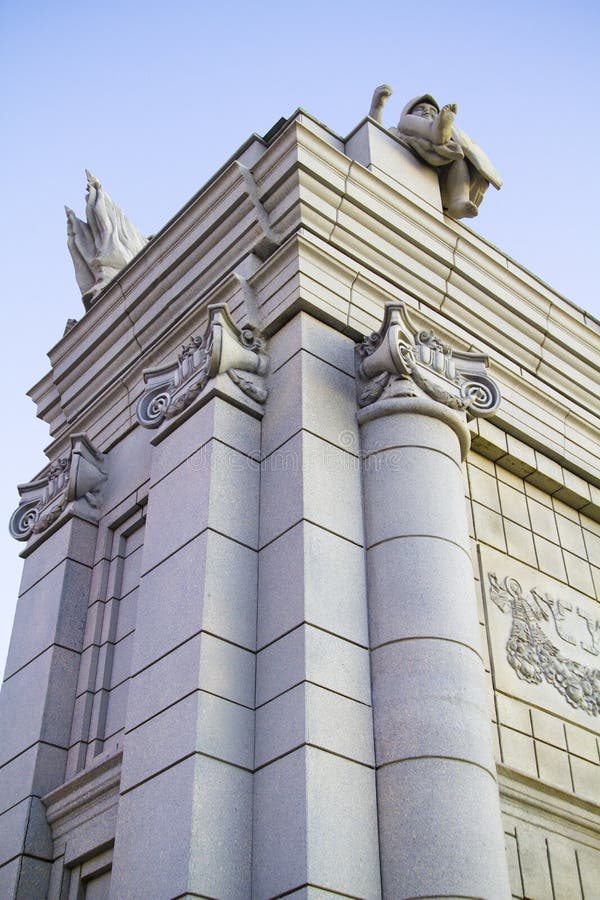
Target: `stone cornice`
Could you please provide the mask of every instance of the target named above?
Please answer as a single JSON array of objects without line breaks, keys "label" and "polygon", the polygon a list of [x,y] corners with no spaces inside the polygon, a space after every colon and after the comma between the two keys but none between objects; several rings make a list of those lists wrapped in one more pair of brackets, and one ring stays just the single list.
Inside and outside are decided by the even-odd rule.
[{"label": "stone cornice", "polygon": [[[53,371],[31,390],[42,417],[51,422],[56,446],[63,445],[73,425],[96,435],[94,421],[105,415],[106,405],[113,397],[122,427],[131,427],[134,406],[141,389],[141,371],[174,351],[175,323],[185,323],[184,341],[205,320],[207,304],[223,293],[238,326],[246,319],[244,311],[231,302],[233,271],[244,274],[255,291],[262,329],[269,334],[301,307],[356,339],[378,326],[385,297],[405,298],[444,339],[489,354],[506,398],[504,411],[509,419],[516,414],[514,429],[526,432],[529,411],[539,409],[540,429],[549,403],[561,411],[556,421],[568,424],[577,444],[577,431],[598,433],[597,384],[600,368],[600,326],[464,226],[432,215],[411,193],[391,184],[343,153],[344,142],[301,110],[288,121],[268,147],[254,139],[201,190],[99,298],[94,306],[51,352]],[[265,238],[265,222],[283,242],[265,261],[255,252]],[[247,177],[238,162],[250,170],[256,190],[250,197]],[[585,462],[592,458],[600,474],[597,452],[586,450]],[[257,202],[268,218],[261,225]]]},{"label": "stone cornice", "polygon": [[531,821],[539,826],[540,817],[552,831],[558,831],[580,839],[582,831],[587,841],[600,849],[600,808],[596,803],[534,778],[498,762],[497,769],[502,811],[520,820]]}]

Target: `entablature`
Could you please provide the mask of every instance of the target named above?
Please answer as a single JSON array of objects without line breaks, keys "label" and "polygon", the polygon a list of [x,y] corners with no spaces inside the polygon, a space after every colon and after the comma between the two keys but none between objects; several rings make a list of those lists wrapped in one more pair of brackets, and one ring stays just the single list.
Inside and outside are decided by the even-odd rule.
[{"label": "entablature", "polygon": [[[52,371],[29,392],[55,438],[53,451],[66,443],[69,430],[86,431],[105,445],[96,425],[111,407],[122,409],[120,430],[134,427],[134,407],[143,389],[142,370],[163,363],[178,346],[206,323],[208,303],[227,302],[237,327],[249,321],[241,283],[254,293],[260,328],[268,335],[302,308],[356,340],[379,327],[387,300],[405,300],[439,335],[466,350],[487,353],[505,398],[499,426],[539,445],[547,444],[552,455],[577,472],[590,470],[594,479],[600,478],[600,465],[593,438],[600,430],[596,390],[600,375],[600,325],[464,226],[433,213],[427,200],[420,201],[413,183],[410,189],[382,176],[375,163],[369,168],[347,155],[362,127],[379,128],[372,120],[358,125],[347,144],[303,111],[296,112],[267,145],[254,137],[171,221],[100,296],[88,313],[51,351]],[[384,141],[398,142],[383,129]]]}]

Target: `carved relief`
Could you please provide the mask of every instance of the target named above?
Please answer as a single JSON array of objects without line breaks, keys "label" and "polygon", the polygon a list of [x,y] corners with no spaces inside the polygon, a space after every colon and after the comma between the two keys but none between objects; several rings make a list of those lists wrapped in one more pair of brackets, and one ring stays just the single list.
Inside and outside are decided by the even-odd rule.
[{"label": "carved relief", "polygon": [[358,403],[362,408],[384,397],[426,396],[453,409],[464,411],[471,417],[484,417],[493,414],[499,406],[501,398],[498,386],[486,373],[487,357],[483,354],[456,351],[444,344],[430,331],[419,330],[413,325],[403,302],[386,304],[384,320],[379,331],[367,337],[357,349],[361,362],[358,369],[359,389]]},{"label": "carved relief", "polygon": [[104,465],[105,457],[95,449],[85,434],[71,435],[71,454],[66,458],[61,458],[50,465],[40,479],[18,486],[21,501],[10,519],[9,528],[11,535],[17,540],[26,541],[34,534],[44,531],[65,512],[68,507],[83,514],[87,518],[98,518],[101,486],[108,476]]},{"label": "carved relief", "polygon": [[157,428],[163,421],[181,413],[202,391],[208,382],[219,374],[225,373],[240,390],[257,403],[264,404],[268,395],[261,379],[268,369],[268,360],[263,351],[265,343],[255,328],[249,325],[239,330],[231,318],[225,303],[209,306],[209,323],[204,337],[194,336],[183,346],[176,362],[162,367],[144,372],[144,379],[148,388],[137,404],[136,415],[140,424],[147,428]]},{"label": "carved relief", "polygon": [[511,629],[506,648],[508,662],[521,680],[536,684],[545,682],[553,686],[571,706],[592,715],[600,715],[600,669],[589,667],[563,654],[547,636],[540,624],[553,620],[558,634],[567,644],[578,645],[593,656],[600,657],[600,624],[577,608],[577,615],[586,622],[587,639],[577,641],[570,632],[566,623],[567,613],[574,613],[572,605],[532,589],[526,597],[520,583],[515,578],[506,576],[501,584],[495,573],[489,572],[490,597],[502,612],[511,611]]}]

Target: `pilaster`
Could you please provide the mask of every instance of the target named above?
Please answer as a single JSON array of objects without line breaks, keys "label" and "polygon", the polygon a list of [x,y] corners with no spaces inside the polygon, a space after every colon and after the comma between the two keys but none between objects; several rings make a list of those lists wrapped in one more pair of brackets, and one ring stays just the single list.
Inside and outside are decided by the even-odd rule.
[{"label": "pilaster", "polygon": [[3,897],[25,898],[45,895],[54,854],[52,841],[41,796],[61,784],[64,779],[96,541],[100,492],[107,475],[103,458],[83,435],[72,435],[70,455],[51,464],[38,480],[19,486],[22,499],[9,524],[12,535],[27,544],[23,553],[26,558],[0,702],[0,726],[3,736],[0,755],[0,893]]},{"label": "pilaster", "polygon": [[261,511],[257,652],[253,875],[252,897],[333,895],[380,897],[369,657],[360,473],[354,391],[354,342],[303,312],[292,319],[271,341],[272,371],[262,434]]},{"label": "pilaster", "polygon": [[252,779],[254,744],[254,709],[260,426],[266,392],[261,382],[268,363],[255,328],[236,329],[223,306],[210,308],[206,334],[187,343],[174,364],[145,373],[147,388],[138,405],[138,421],[144,427],[155,428],[143,558],[127,715],[111,895],[122,898],[186,895],[241,898],[250,896],[252,829]]}]

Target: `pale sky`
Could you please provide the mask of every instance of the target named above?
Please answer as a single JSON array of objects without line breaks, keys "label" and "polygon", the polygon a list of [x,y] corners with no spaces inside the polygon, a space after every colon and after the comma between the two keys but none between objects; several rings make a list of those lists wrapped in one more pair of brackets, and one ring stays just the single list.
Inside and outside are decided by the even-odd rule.
[{"label": "pale sky", "polygon": [[[488,190],[479,217],[468,225],[579,306],[600,319],[600,293],[596,271],[600,252],[599,121],[598,111],[600,16],[595,0],[567,2],[439,2],[315,2],[209,3],[202,0],[106,0],[101,5],[83,0],[0,0],[0,79],[3,115],[0,227],[4,304],[3,329],[4,428],[1,505],[5,523],[18,503],[17,483],[30,481],[48,461],[42,452],[50,442],[47,425],[35,419],[35,406],[24,394],[48,369],[47,352],[61,336],[67,319],[81,317],[83,309],[66,244],[65,203],[84,218],[85,168],[90,168],[143,234],[156,233],[254,131],[263,135],[280,118],[302,107],[344,137],[367,114],[374,86],[386,81],[395,89],[384,113],[385,125],[395,125],[404,102],[420,93],[432,93],[440,103],[458,102],[460,124],[485,150],[505,180],[501,191]],[[21,569],[18,544],[5,533],[0,542],[4,594],[0,608],[0,673],[4,666]]]}]

